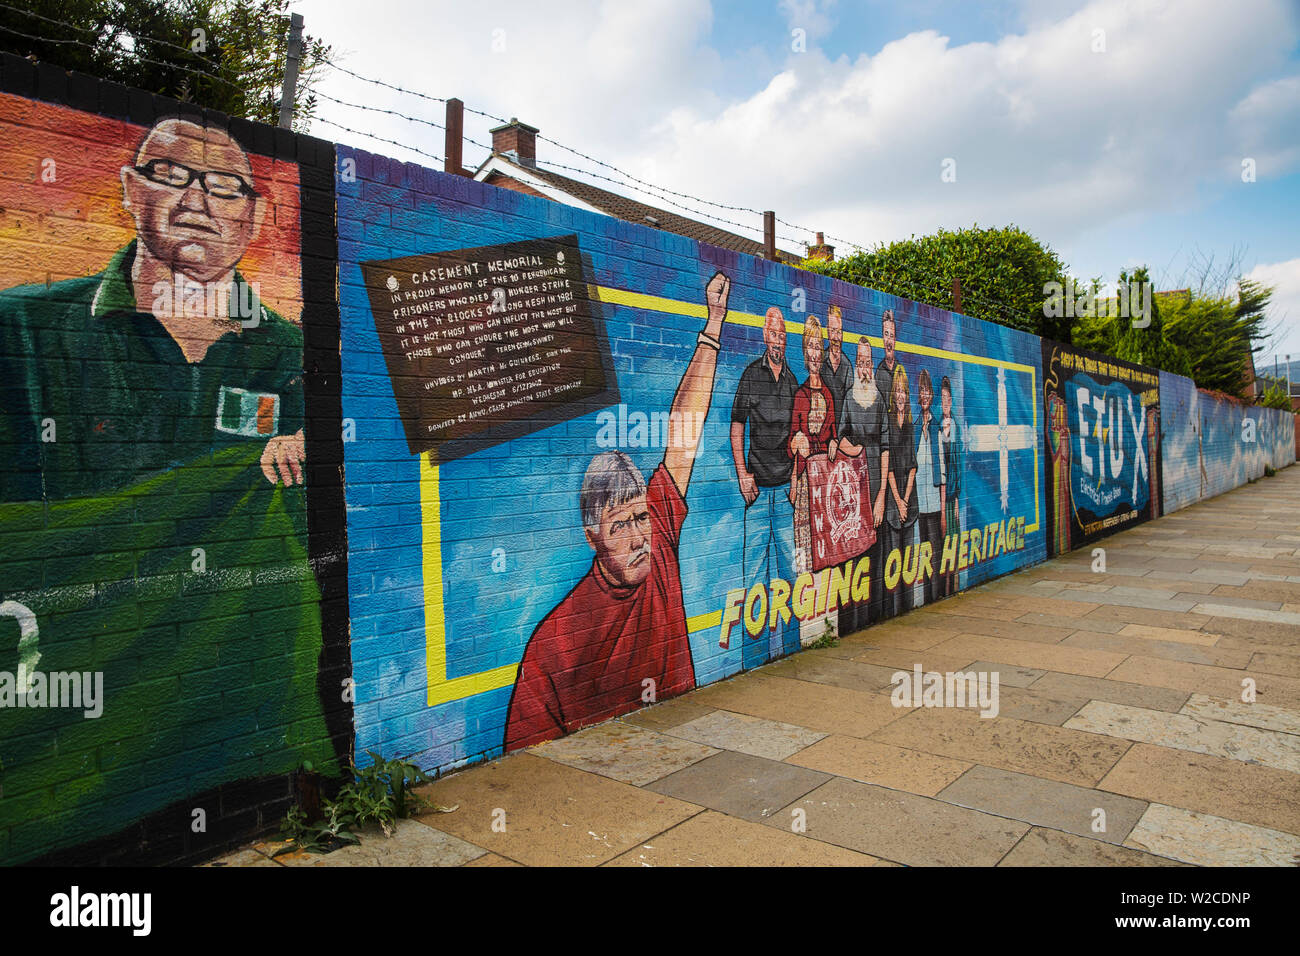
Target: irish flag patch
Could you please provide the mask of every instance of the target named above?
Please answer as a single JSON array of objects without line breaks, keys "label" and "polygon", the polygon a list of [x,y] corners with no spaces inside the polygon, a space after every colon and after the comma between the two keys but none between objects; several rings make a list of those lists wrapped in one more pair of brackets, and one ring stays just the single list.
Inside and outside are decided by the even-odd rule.
[{"label": "irish flag patch", "polygon": [[222,385],[219,395],[216,416],[216,429],[221,432],[249,437],[271,437],[277,433],[280,405],[279,394],[256,392]]}]

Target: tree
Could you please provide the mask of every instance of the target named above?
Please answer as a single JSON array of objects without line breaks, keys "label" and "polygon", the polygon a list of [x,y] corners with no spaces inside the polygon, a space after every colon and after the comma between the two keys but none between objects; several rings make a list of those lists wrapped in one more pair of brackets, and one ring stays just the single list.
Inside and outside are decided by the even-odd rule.
[{"label": "tree", "polygon": [[1071,333],[1070,319],[1045,316],[1044,304],[1050,282],[1066,283],[1065,267],[1053,250],[1016,226],[982,229],[977,226],[953,231],[941,229],[933,235],[899,241],[850,255],[837,261],[807,260],[801,264],[806,269],[892,294],[954,310],[952,280],[960,279],[963,314],[1067,342]]},{"label": "tree", "polygon": [[[24,10],[0,8],[0,49],[240,117],[274,125],[278,123],[281,85],[287,58],[290,0],[18,0]],[[312,90],[328,60],[332,49],[321,40],[305,34],[294,103],[293,129],[306,132],[317,103]]]}]

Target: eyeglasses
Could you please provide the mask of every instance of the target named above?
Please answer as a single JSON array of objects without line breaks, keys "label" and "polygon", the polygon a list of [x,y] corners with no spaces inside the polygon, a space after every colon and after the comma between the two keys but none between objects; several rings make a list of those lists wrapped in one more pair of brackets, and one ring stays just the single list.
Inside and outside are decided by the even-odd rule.
[{"label": "eyeglasses", "polygon": [[232,199],[247,197],[257,197],[257,193],[249,183],[237,174],[213,171],[197,171],[177,162],[165,159],[154,159],[142,165],[134,166],[135,171],[152,182],[180,189],[186,189],[197,179],[206,193],[217,198]]}]

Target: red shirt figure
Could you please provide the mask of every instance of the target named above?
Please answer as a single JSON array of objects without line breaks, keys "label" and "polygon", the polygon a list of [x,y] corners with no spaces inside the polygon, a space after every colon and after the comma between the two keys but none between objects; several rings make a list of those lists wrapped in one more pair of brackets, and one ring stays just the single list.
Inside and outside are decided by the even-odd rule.
[{"label": "red shirt figure", "polygon": [[710,406],[731,280],[718,271],[706,285],[707,322],[673,399],[664,457],[647,484],[637,466],[621,451],[605,451],[592,458],[578,498],[584,532],[596,556],[584,577],[536,627],[525,650],[507,713],[503,750],[509,752],[633,710],[642,704],[690,690],[695,684],[677,553],[687,508],[685,500],[702,427],[685,427],[686,422],[704,423]]},{"label": "red shirt figure", "polygon": [[695,682],[684,609],[677,552],[681,527],[687,512],[686,504],[661,463],[648,483],[646,503],[652,531],[649,577],[640,586],[620,587],[608,579],[595,559],[587,574],[537,626],[527,646],[511,701],[505,743],[505,751],[537,743],[640,707],[646,679],[653,679],[656,696],[669,696],[693,689]]}]

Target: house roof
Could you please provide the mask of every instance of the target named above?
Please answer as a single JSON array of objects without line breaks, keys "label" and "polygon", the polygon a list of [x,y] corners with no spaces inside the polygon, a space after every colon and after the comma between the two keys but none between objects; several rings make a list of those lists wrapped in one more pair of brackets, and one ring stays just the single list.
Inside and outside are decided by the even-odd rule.
[{"label": "house roof", "polygon": [[[556,191],[563,194],[576,205],[626,221],[654,227],[723,248],[759,257],[764,257],[763,243],[728,231],[612,192],[540,167],[520,165],[501,153],[493,153],[475,172],[475,180],[490,182],[493,175],[506,176],[531,187],[541,195],[563,202],[568,200],[556,196]],[[788,264],[797,265],[805,257],[777,248],[777,259]]]}]

